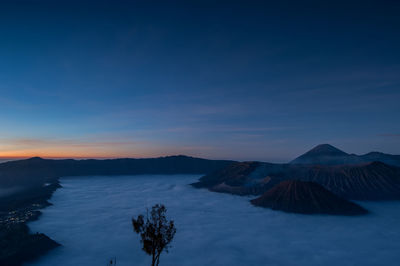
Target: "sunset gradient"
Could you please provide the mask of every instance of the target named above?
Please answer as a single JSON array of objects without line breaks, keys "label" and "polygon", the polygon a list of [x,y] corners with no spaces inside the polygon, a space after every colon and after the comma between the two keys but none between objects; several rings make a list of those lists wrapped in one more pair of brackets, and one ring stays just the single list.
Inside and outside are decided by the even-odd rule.
[{"label": "sunset gradient", "polygon": [[335,2],[309,2],[233,2],[228,5],[218,1],[141,3],[134,1],[25,1],[23,6],[16,1],[3,1],[0,10],[0,147],[0,158],[37,156],[61,158],[68,157],[86,158],[151,157],[179,154],[219,159],[254,160],[286,162],[319,143],[329,143],[347,152],[361,154],[372,150],[396,154],[400,153],[400,33],[400,4],[395,1],[365,1],[361,3]]}]

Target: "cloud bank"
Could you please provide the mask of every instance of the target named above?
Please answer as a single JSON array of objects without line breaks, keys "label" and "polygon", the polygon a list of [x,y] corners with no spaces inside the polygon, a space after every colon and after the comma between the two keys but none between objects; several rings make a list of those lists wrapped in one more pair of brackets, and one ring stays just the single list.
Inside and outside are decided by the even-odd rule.
[{"label": "cloud bank", "polygon": [[175,220],[177,231],[170,253],[162,255],[160,265],[305,265],[309,266],[332,265],[396,265],[400,259],[398,239],[400,239],[400,230],[398,225],[400,221],[399,202],[360,203],[371,210],[372,214],[362,217],[314,216],[290,214],[254,207],[248,202],[248,198],[195,189],[187,185],[196,180],[198,176],[182,176],[87,177],[62,179],[63,188],[57,190],[51,200],[54,205],[44,209],[43,214],[39,220],[29,224],[31,230],[45,233],[63,245],[29,266],[106,265],[107,259],[117,257],[117,265],[150,265],[150,258],[140,249],[139,238],[132,230],[130,218],[144,212],[146,207],[150,207],[156,203],[164,203],[168,209],[167,216]]}]

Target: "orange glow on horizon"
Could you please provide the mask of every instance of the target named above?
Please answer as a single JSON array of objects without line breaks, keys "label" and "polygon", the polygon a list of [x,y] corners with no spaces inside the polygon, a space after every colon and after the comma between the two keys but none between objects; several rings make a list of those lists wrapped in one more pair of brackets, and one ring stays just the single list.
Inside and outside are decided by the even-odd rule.
[{"label": "orange glow on horizon", "polygon": [[0,152],[0,159],[21,159],[26,158],[37,157],[55,159],[70,158],[74,159],[95,158],[103,159],[110,158],[137,158],[150,157],[154,157],[165,156],[161,154],[156,154],[142,153],[138,154],[133,152],[131,153],[111,153],[113,152],[108,153],[104,152],[100,153],[86,152],[76,152],[72,153],[67,151],[63,152],[64,151],[52,152],[34,152],[17,151],[13,152]]},{"label": "orange glow on horizon", "polygon": [[51,140],[23,138],[0,141],[0,159],[18,159],[36,157],[60,159],[63,158],[74,158],[78,159],[91,158],[152,158],[172,155],[183,154],[190,156],[199,157],[205,156],[201,152],[209,147],[197,146],[188,146],[178,147],[170,145],[163,145],[159,143],[155,143],[146,141],[127,141],[73,140]]},{"label": "orange glow on horizon", "polygon": [[0,143],[0,158],[8,159],[15,158],[29,158],[33,157],[54,158],[115,158],[128,157],[132,158],[139,157],[150,157],[159,156],[163,153],[157,147],[143,143],[133,142],[122,142],[92,141],[94,142],[84,141],[58,140],[26,139],[15,139]]},{"label": "orange glow on horizon", "polygon": [[193,156],[197,157],[201,155],[190,152],[184,151],[175,151],[171,149],[165,150],[164,151],[155,149],[135,149],[119,151],[114,150],[100,149],[99,150],[93,149],[90,150],[68,149],[63,150],[59,148],[55,149],[43,149],[40,151],[36,150],[24,150],[4,151],[0,151],[0,159],[24,159],[28,158],[37,157],[52,159],[65,159],[69,158],[74,159],[102,159],[125,158],[152,158],[175,155],[182,154],[189,156]]}]

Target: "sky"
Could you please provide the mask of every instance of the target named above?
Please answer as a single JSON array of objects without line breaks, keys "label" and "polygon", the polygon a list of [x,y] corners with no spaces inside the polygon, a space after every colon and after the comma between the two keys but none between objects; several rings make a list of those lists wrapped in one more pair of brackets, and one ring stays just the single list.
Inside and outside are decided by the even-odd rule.
[{"label": "sky", "polygon": [[178,154],[217,159],[253,160],[287,162],[320,143],[329,143],[347,152],[359,154],[375,151],[400,154],[400,1],[289,1],[211,1],[0,1],[0,157],[81,157],[85,158],[150,157]]}]

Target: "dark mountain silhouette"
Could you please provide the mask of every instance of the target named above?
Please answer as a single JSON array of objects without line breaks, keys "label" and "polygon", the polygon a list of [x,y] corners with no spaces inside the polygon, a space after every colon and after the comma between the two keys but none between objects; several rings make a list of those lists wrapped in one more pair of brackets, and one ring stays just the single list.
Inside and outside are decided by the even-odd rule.
[{"label": "dark mountain silhouette", "polygon": [[289,163],[296,164],[313,164],[332,165],[349,164],[353,164],[363,162],[355,155],[351,155],[344,152],[328,144],[322,144],[315,147],[309,151],[293,160]]},{"label": "dark mountain silhouette", "polygon": [[256,169],[260,164],[259,162],[236,162],[238,163],[233,163],[224,168],[222,168],[200,178],[200,182],[195,183],[192,185],[199,188],[206,187],[210,187],[221,183],[225,183],[232,186],[239,186],[244,184],[248,175]]},{"label": "dark mountain silhouette", "polygon": [[307,182],[295,180],[281,182],[266,192],[261,196],[250,201],[253,205],[289,212],[308,214],[324,214],[347,215],[357,215],[366,214],[367,210],[356,204],[348,201],[337,196],[320,185],[314,182]]},{"label": "dark mountain silhouette", "polygon": [[292,164],[303,164],[326,165],[333,165],[356,164],[365,163],[370,162],[377,161],[396,166],[400,166],[400,155],[393,155],[377,152],[373,152],[363,155],[348,154],[328,144],[322,144],[315,147],[309,151],[290,162]]},{"label": "dark mountain silhouette", "polygon": [[178,156],[172,156],[156,158],[138,159],[115,159],[97,160],[93,159],[77,160],[70,159],[60,160],[43,159],[38,157],[34,157],[29,159],[16,161],[11,161],[0,164],[0,187],[27,186],[41,185],[46,182],[52,182],[63,176],[109,175],[127,175],[150,174],[206,174],[231,164],[234,161],[216,160],[208,160],[180,155]]},{"label": "dark mountain silhouette", "polygon": [[259,195],[266,191],[274,185],[284,180],[281,176],[287,169],[291,165],[283,164],[278,164],[255,162],[240,162],[238,163],[233,163],[226,167],[201,177],[199,181],[191,185],[197,188],[207,188],[212,191],[219,192],[241,195]]},{"label": "dark mountain silhouette", "polygon": [[322,155],[341,156],[343,156],[348,155],[348,154],[329,144],[321,144],[319,145],[318,145],[306,153],[304,154],[310,156],[315,155],[317,156]]},{"label": "dark mountain silhouette", "polygon": [[366,163],[354,165],[332,165],[282,164],[276,164],[256,162],[238,163],[232,164],[225,168],[200,178],[199,182],[192,184],[196,187],[204,187],[213,191],[230,193],[241,195],[260,195],[282,181],[295,179],[299,180],[316,182],[337,195],[346,199],[369,200],[393,200],[400,199],[400,168],[379,162]]},{"label": "dark mountain silhouette", "polygon": [[365,162],[370,162],[377,161],[385,163],[390,165],[399,166],[400,168],[400,155],[395,155],[387,154],[379,152],[371,152],[364,155],[358,156]]},{"label": "dark mountain silhouette", "polygon": [[1,250],[0,255],[0,265],[18,266],[23,264],[24,262],[34,260],[60,245],[49,237],[41,233],[31,234],[28,227],[25,223],[18,223],[10,225],[0,225],[0,246]]}]

